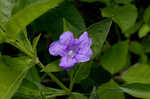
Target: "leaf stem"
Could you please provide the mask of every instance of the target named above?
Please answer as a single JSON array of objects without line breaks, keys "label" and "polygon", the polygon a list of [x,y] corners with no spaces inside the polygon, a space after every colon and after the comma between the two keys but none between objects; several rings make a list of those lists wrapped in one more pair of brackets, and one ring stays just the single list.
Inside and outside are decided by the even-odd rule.
[{"label": "leaf stem", "polygon": [[[61,81],[56,78],[56,76],[55,76],[51,73],[50,72],[46,72],[51,78],[52,80],[56,82],[58,86],[59,86],[63,89],[68,93],[70,93],[70,91]],[[46,67],[38,60],[38,65],[43,69]]]}]

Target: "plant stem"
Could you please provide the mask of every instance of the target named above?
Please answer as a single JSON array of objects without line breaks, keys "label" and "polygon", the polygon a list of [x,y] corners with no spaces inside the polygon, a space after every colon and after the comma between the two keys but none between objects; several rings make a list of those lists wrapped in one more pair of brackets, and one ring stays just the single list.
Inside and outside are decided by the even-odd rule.
[{"label": "plant stem", "polygon": [[[51,73],[50,72],[46,72],[51,78],[52,80],[56,82],[58,86],[59,86],[67,92],[71,92],[70,91],[61,81],[56,78],[56,76],[55,76]],[[40,66],[43,70],[45,68],[43,64],[38,60],[39,67]]]}]

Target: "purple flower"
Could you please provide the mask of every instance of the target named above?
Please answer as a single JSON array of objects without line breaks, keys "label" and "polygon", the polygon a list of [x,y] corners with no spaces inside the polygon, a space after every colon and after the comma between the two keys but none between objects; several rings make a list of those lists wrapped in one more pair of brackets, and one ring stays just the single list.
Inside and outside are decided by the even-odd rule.
[{"label": "purple flower", "polygon": [[49,53],[54,56],[60,56],[62,57],[59,66],[64,69],[69,69],[73,67],[75,63],[77,63],[89,61],[89,60],[92,55],[92,51],[90,47],[92,43],[92,40],[88,37],[88,33],[86,32],[85,32],[77,39],[75,39],[72,33],[73,32],[66,31],[68,32],[64,32],[60,37],[59,40],[52,43],[49,48]]}]

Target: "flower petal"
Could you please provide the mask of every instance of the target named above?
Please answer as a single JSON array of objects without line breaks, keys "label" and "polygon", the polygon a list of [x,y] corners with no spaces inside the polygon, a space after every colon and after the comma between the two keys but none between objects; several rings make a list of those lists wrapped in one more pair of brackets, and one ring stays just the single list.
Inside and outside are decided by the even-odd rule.
[{"label": "flower petal", "polygon": [[61,44],[57,41],[55,42],[54,42],[50,45],[49,49],[49,53],[54,56],[60,56],[58,55],[63,56],[64,56],[66,52],[65,51],[66,46],[65,46]]},{"label": "flower petal", "polygon": [[64,58],[63,56],[59,65],[60,67],[66,70],[69,69],[71,69],[76,62],[76,59],[67,57],[68,56],[64,56]]},{"label": "flower petal", "polygon": [[74,41],[74,37],[72,32],[68,31],[66,32],[65,32],[61,35],[59,39],[60,43],[67,45],[73,42]]},{"label": "flower petal", "polygon": [[91,56],[92,56],[92,52],[91,48],[85,47],[87,48],[80,49],[78,53],[75,57],[76,58],[78,62],[84,62],[89,61]]},{"label": "flower petal", "polygon": [[80,44],[80,47],[84,48],[82,47],[87,47],[91,46],[92,42],[92,40],[88,37],[88,33],[86,32],[85,32],[80,36],[79,40]]}]

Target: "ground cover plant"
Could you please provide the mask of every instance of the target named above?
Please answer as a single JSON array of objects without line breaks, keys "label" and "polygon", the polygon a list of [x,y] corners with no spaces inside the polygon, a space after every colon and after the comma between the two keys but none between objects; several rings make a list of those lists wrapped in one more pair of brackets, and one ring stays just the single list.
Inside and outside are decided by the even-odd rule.
[{"label": "ground cover plant", "polygon": [[149,34],[150,30],[150,1],[146,0],[0,0],[0,99],[150,99],[150,64],[149,60],[150,46],[150,38]]}]

